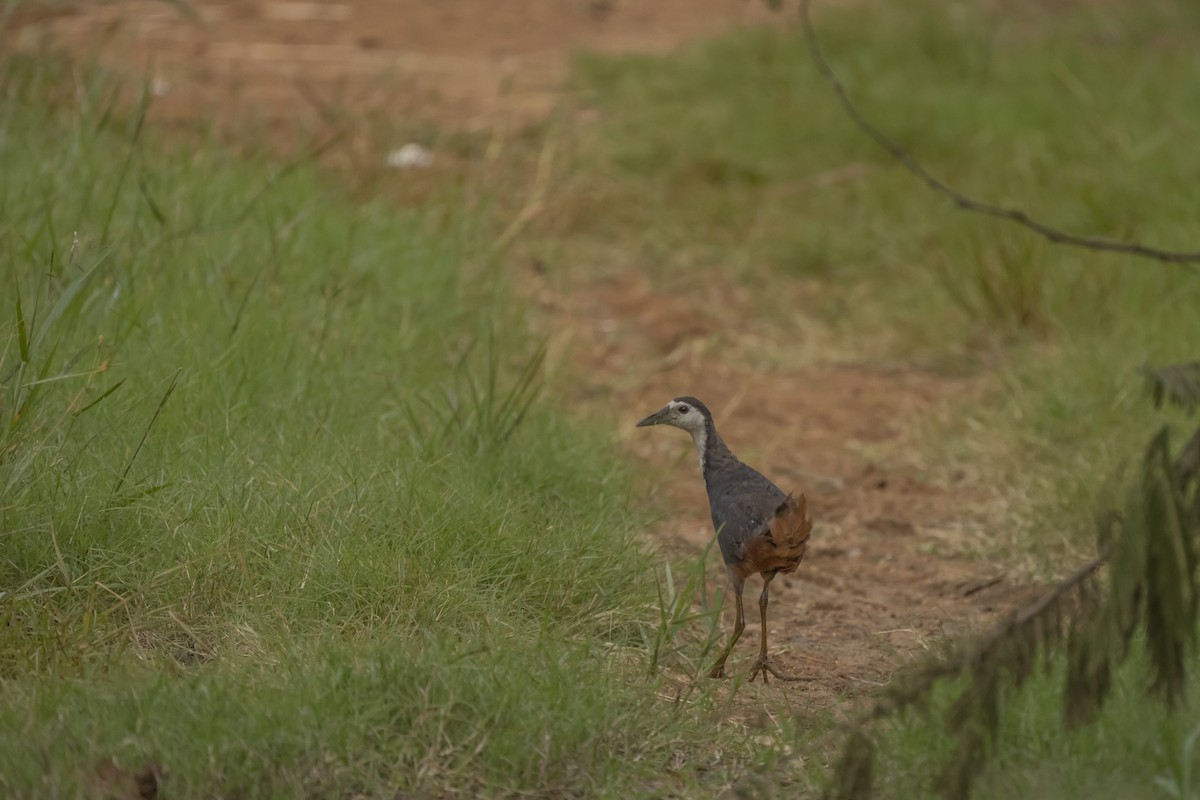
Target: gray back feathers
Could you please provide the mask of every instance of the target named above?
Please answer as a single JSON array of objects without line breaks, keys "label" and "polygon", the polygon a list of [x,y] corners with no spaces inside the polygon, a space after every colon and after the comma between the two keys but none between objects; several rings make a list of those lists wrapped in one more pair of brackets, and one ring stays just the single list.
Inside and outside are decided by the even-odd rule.
[{"label": "gray back feathers", "polygon": [[703,474],[710,504],[710,512],[724,561],[728,564],[740,559],[743,544],[748,540],[766,531],[768,524],[787,497],[785,493],[759,472],[736,458],[717,433],[711,421],[703,465]]}]

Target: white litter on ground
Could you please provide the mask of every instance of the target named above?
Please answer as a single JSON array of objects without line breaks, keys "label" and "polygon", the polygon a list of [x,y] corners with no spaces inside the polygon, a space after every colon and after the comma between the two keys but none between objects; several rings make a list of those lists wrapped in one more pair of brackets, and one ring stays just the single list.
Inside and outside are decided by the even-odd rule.
[{"label": "white litter on ground", "polygon": [[398,149],[392,151],[387,155],[386,163],[391,167],[404,169],[425,168],[430,167],[434,161],[433,153],[422,145],[414,143],[408,143]]}]

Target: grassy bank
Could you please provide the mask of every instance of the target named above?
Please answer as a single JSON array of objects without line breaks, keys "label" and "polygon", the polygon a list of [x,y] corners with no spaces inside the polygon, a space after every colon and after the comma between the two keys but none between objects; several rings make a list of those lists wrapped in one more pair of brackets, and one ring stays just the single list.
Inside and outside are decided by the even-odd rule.
[{"label": "grassy bank", "polygon": [[[616,796],[724,781],[750,749],[717,741],[718,729],[655,701],[642,644],[656,628],[653,564],[632,542],[627,475],[603,435],[538,399],[538,350],[486,260],[488,226],[458,210],[453,197],[404,213],[385,203],[351,204],[303,163],[286,168],[232,159],[213,146],[174,151],[140,128],[137,103],[113,106],[116,87],[99,78],[80,81],[51,62],[8,59],[0,95],[0,279],[3,286],[0,425],[0,793],[12,797],[72,796],[104,786],[95,764],[113,757],[124,769],[155,761],[168,771],[172,797],[429,796],[447,793]],[[718,745],[725,756],[718,771],[709,769]]]}]

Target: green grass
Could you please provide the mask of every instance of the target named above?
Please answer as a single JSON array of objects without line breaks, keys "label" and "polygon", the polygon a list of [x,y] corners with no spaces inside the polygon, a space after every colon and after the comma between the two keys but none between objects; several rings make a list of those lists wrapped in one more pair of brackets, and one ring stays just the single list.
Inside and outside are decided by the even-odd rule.
[{"label": "green grass", "polygon": [[140,129],[140,118],[103,79],[76,82],[54,62],[8,59],[0,95],[0,238],[4,332],[0,344],[0,793],[13,797],[76,796],[92,783],[96,763],[111,756],[128,768],[153,759],[166,767],[171,797],[659,794],[667,787],[717,790],[757,757],[746,742],[726,743],[707,715],[713,699],[701,691],[686,706],[659,702],[648,659],[671,657],[654,596],[653,561],[634,544],[627,472],[603,434],[538,398],[539,349],[485,255],[492,240],[487,222],[459,210],[452,194],[412,212],[382,202],[350,203],[308,165],[279,166],[234,159],[213,146],[173,150]]},{"label": "green grass", "polygon": [[[0,390],[0,789],[8,796],[75,796],[99,758],[163,763],[172,796],[713,795],[729,788],[766,798],[796,790],[795,724],[785,718],[766,743],[723,721],[727,710],[702,682],[684,704],[660,700],[675,689],[645,675],[655,663],[695,673],[704,659],[690,620],[693,583],[655,578],[631,541],[630,476],[603,435],[537,396],[538,351],[490,257],[497,230],[450,191],[429,193],[416,210],[349,200],[309,166],[238,160],[212,145],[174,151],[143,131],[106,81],[78,81],[57,62],[6,60],[0,91]],[[548,199],[549,251],[593,263],[654,264],[662,280],[723,270],[756,287],[783,280],[820,286],[810,309],[869,359],[993,378],[991,397],[928,447],[949,459],[980,465],[1008,503],[992,549],[1007,563],[1030,558],[1053,570],[1089,545],[1092,502],[1119,461],[1135,458],[1158,420],[1138,388],[1137,366],[1198,357],[1200,281],[1194,270],[1052,246],[1025,232],[963,213],[921,187],[855,131],[810,65],[796,29],[744,33],[663,57],[581,58],[576,88],[601,115],[574,152],[573,174]],[[820,8],[816,23],[833,62],[864,111],[955,187],[1074,230],[1188,249],[1199,246],[1200,18],[1189,3],[1144,4],[895,6]],[[1143,700],[1136,659],[1099,722],[1068,737],[1060,732],[1053,674],[1009,706],[984,796],[1158,796],[1188,789],[1194,707],[1167,712]],[[939,697],[932,716],[903,720],[885,733],[882,784],[901,797],[923,794],[949,744],[938,731]],[[785,293],[758,292],[761,316],[786,322]]]}]

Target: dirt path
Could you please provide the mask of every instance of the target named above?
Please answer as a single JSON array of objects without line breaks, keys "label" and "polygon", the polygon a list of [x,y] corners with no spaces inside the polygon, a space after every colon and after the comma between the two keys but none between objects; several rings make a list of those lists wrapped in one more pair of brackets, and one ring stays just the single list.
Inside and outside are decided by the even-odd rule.
[{"label": "dirt path", "polygon": [[[843,698],[882,685],[904,661],[930,648],[937,640],[976,631],[1030,595],[1030,588],[1007,578],[1002,568],[968,556],[986,530],[992,496],[963,476],[923,464],[911,445],[922,427],[948,415],[982,391],[980,384],[907,369],[885,370],[827,359],[819,331],[806,331],[807,343],[785,348],[790,365],[751,366],[769,349],[763,339],[779,332],[754,330],[748,292],[729,286],[656,291],[643,279],[628,273],[570,295],[542,289],[541,304],[559,330],[567,319],[572,361],[583,381],[576,389],[580,401],[626,410],[621,439],[632,452],[656,465],[657,476],[647,501],[663,515],[652,534],[671,552],[700,553],[714,536],[691,438],[673,429],[636,429],[633,422],[682,394],[698,396],[712,409],[722,435],[738,455],[790,491],[805,492],[815,521],[812,548],[798,573],[774,581],[769,619],[771,652],[785,670],[805,679],[801,683],[771,686],[807,707],[825,708]],[[737,671],[753,657],[759,631],[755,612],[730,664]],[[724,572],[715,548],[708,558],[709,587],[725,586]],[[756,605],[759,584],[753,578],[746,590],[750,610]],[[795,287],[797,313],[803,315],[805,291]],[[720,328],[717,319],[738,320],[736,327]],[[732,626],[732,610],[725,608],[725,627]]]},{"label": "dirt path", "polygon": [[[978,385],[906,369],[884,371],[830,358],[837,344],[805,316],[803,291],[795,286],[798,324],[785,342],[779,330],[756,329],[747,293],[731,286],[679,287],[665,294],[631,272],[562,291],[533,274],[523,281],[541,319],[581,376],[579,402],[626,410],[623,437],[629,449],[661,470],[647,500],[664,511],[653,535],[668,548],[698,553],[712,537],[703,490],[688,438],[676,431],[634,431],[633,422],[679,394],[699,395],[712,409],[733,450],[790,490],[805,491],[817,522],[811,554],[797,576],[774,583],[771,613],[772,647],[783,667],[809,680],[769,690],[818,707],[885,682],[901,660],[928,647],[932,640],[980,626],[1025,594],[988,563],[963,557],[984,527],[989,495],[962,476],[944,475],[917,460],[909,446],[919,425],[972,398]],[[762,4],[735,0],[507,0],[500,4],[465,0],[192,1],[200,22],[189,22],[160,0],[124,0],[108,4],[65,2],[19,10],[9,35],[26,48],[53,41],[77,54],[98,53],[103,63],[129,74],[154,77],[154,116],[160,121],[233,125],[250,113],[281,135],[298,127],[338,121],[364,127],[381,114],[395,127],[409,118],[458,130],[485,130],[500,117],[537,121],[557,103],[569,56],[577,48],[610,51],[659,49],[765,18]],[[752,625],[730,664],[739,670],[753,652],[758,627]],[[724,580],[715,553],[708,562],[714,585]],[[714,327],[713,319],[735,319],[737,327]]]}]

